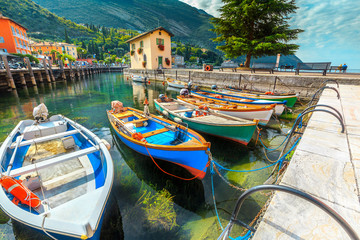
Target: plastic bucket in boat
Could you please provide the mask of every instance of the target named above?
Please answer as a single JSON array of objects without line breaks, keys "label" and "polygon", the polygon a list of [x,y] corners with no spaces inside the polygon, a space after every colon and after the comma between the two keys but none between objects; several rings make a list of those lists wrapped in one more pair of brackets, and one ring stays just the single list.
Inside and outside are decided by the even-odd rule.
[{"label": "plastic bucket in boat", "polygon": [[185,112],[185,117],[189,118],[193,117],[192,116],[193,111],[189,111],[191,112]]}]

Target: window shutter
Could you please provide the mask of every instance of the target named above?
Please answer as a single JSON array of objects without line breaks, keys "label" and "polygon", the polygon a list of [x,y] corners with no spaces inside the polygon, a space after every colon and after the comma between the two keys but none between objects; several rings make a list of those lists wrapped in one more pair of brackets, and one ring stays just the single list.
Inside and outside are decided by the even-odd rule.
[{"label": "window shutter", "polygon": [[164,39],[161,39],[161,45],[164,45]]},{"label": "window shutter", "polygon": [[159,45],[159,40],[160,39],[156,38],[156,45]]}]

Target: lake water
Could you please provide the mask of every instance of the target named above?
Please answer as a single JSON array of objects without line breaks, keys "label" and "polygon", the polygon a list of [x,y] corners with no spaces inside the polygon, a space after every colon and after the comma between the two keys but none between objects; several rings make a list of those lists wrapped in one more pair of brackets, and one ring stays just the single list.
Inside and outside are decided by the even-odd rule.
[{"label": "lake water", "polygon": [[[135,152],[123,144],[110,129],[105,110],[110,108],[110,101],[119,100],[127,106],[143,109],[143,102],[145,98],[149,99],[151,112],[155,113],[154,104],[152,100],[162,93],[173,97],[177,96],[177,91],[168,89],[160,82],[152,82],[147,86],[132,83],[120,73],[104,73],[72,82],[40,85],[36,88],[27,88],[12,92],[1,93],[0,100],[0,142],[2,142],[19,121],[25,119],[32,119],[32,109],[40,103],[45,103],[51,115],[56,114],[61,114],[76,121],[91,130],[101,138],[106,139],[112,146],[110,151],[114,162],[115,170],[114,184],[109,202],[105,214],[101,235],[101,239],[215,239],[220,235],[221,231],[214,209],[211,184],[211,174],[209,170],[204,180],[182,181],[166,175],[157,168],[150,159]],[[226,140],[204,135],[207,140],[211,142],[211,151],[215,160],[226,167],[233,169],[253,169],[263,167],[270,164],[265,158],[262,148],[258,144],[254,147],[254,141],[247,147]],[[220,218],[223,226],[227,224],[235,203],[241,192],[231,187],[221,180],[215,172],[213,176],[215,196]],[[0,214],[0,239],[48,239],[41,234],[28,228],[22,224],[9,220],[4,214]],[[252,173],[221,173],[234,185],[247,188],[261,184],[266,180],[272,168]],[[275,146],[283,141],[283,137],[277,128],[281,128],[285,131],[290,130],[291,120],[283,120],[279,123],[274,120],[272,129],[268,128],[262,130],[262,135],[266,143]],[[258,194],[246,201],[242,209],[240,218],[249,223],[258,212],[267,199],[262,195]],[[165,162],[157,161],[160,165],[168,171],[183,177],[191,177],[186,171],[181,168]],[[278,152],[269,153],[269,158],[276,159]],[[233,231],[234,237],[243,231],[239,228]]]}]

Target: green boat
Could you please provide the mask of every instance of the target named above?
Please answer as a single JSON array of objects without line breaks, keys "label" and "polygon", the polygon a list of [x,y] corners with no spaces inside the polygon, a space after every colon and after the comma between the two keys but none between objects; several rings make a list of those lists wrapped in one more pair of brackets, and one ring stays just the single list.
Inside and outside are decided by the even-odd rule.
[{"label": "green boat", "polygon": [[212,112],[205,107],[201,108],[203,106],[198,107],[190,104],[184,103],[174,99],[162,99],[154,99],[156,109],[165,116],[179,123],[185,123],[190,128],[197,131],[216,136],[232,140],[240,143],[246,145],[249,143],[257,127],[257,121],[252,121],[230,116]]}]

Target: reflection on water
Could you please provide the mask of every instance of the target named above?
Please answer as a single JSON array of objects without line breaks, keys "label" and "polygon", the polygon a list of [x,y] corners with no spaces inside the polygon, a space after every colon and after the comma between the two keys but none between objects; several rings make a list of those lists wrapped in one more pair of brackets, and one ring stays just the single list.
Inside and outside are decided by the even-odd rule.
[{"label": "reflection on water", "polygon": [[[148,98],[151,112],[155,113],[153,99],[164,93],[171,97],[176,97],[180,89],[167,88],[160,82],[153,82],[149,84],[133,83],[125,78],[119,73],[107,73],[88,77],[80,80],[47,84],[39,84],[37,88],[26,88],[11,92],[2,93],[0,97],[0,143],[21,119],[32,118],[33,108],[44,101],[51,114],[62,114],[78,122],[91,130],[101,138],[105,139],[112,144],[111,154],[114,161],[115,170],[114,183],[110,199],[105,214],[101,235],[102,239],[215,239],[221,232],[214,210],[209,170],[204,180],[183,181],[166,175],[157,168],[150,159],[135,152],[123,144],[110,129],[105,110],[109,109],[111,100],[119,100],[127,106],[143,109],[144,98]],[[262,167],[268,164],[265,160],[262,149],[258,146],[245,147],[236,143],[210,136],[204,135],[207,141],[211,142],[211,149],[214,159],[228,168],[237,169],[252,169]],[[236,200],[241,192],[224,183],[215,173],[214,177],[215,195],[222,224],[226,225],[234,206]],[[265,181],[272,169],[268,169],[257,173],[245,174],[221,172],[232,184],[246,188],[260,184]],[[4,234],[5,238],[12,239],[39,239],[22,224],[0,224],[0,234]],[[265,200],[265,196],[259,195],[246,201],[241,218],[249,222],[255,216]],[[158,164],[170,172],[186,178],[190,177],[189,173],[180,167],[158,160]],[[279,130],[265,129],[263,136],[272,141],[271,144],[282,141]],[[288,128],[289,123],[281,123],[281,127]],[[275,158],[277,153],[272,153],[269,157]]]}]

